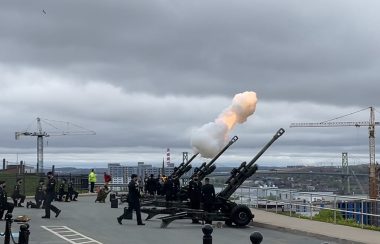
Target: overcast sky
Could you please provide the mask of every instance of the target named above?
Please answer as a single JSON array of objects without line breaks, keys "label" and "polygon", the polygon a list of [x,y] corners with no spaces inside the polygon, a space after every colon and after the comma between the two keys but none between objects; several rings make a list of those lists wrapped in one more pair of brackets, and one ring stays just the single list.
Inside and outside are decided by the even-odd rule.
[{"label": "overcast sky", "polygon": [[[166,153],[166,147],[171,149],[172,162],[181,162],[184,150],[192,154],[190,139],[192,130],[212,121],[230,104],[235,94],[247,91],[257,92],[258,101],[255,113],[231,132],[230,137],[236,135],[240,138],[218,161],[219,165],[235,165],[254,156],[281,126],[287,131],[259,160],[258,165],[341,164],[341,152],[349,152],[349,164],[368,163],[368,129],[351,127],[333,128],[288,128],[291,122],[321,122],[372,106],[377,109],[375,115],[379,118],[380,64],[380,18],[378,1],[341,1],[239,0],[235,1],[215,0],[176,1],[172,0],[120,0],[10,1],[0,0],[0,157],[12,162],[23,160],[32,165],[36,163],[36,137],[22,137],[16,141],[14,135],[15,131],[36,130],[36,118],[70,122],[95,131],[96,136],[62,136],[45,138],[44,165],[91,167],[101,167],[113,161],[134,166],[139,161],[159,165]],[[336,121],[369,121],[368,109]],[[200,163],[206,159],[198,158],[195,162]]]}]

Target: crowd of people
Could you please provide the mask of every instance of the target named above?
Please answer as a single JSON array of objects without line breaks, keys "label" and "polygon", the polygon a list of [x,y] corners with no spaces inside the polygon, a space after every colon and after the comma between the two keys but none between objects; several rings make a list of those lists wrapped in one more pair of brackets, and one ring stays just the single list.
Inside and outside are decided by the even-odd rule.
[{"label": "crowd of people", "polygon": [[[160,195],[165,197],[166,201],[184,200],[179,195],[181,191],[180,180],[174,176],[158,175],[156,179],[153,174],[143,179],[139,178],[136,174],[132,174],[131,179],[128,185],[128,196],[127,201],[129,206],[117,220],[120,225],[123,219],[132,219],[132,211],[136,211],[137,221],[137,225],[144,225],[141,218],[140,203],[140,199],[143,194],[154,196]],[[53,201],[77,201],[78,196],[78,192],[74,190],[73,182],[62,179],[56,188],[57,182],[52,172],[48,172],[46,184],[44,179],[40,179],[35,191],[34,201],[27,201],[26,207],[36,209],[45,208],[45,215],[41,218],[50,218],[51,210],[57,218],[62,211],[52,204]],[[213,203],[215,200],[215,190],[209,179],[206,177],[203,185],[198,179],[197,175],[190,180],[188,185],[185,198],[189,200],[190,208],[195,209],[200,209],[203,201],[203,210],[208,212],[212,211]],[[17,179],[11,197],[14,202],[8,202],[7,197],[6,182],[0,180],[0,221],[3,217],[5,212],[12,213],[14,207],[24,207],[25,196],[21,193],[22,179]],[[108,185],[113,178],[104,171],[104,187],[99,188],[95,202],[104,202],[110,190]],[[96,174],[93,168],[88,175],[90,188],[89,192],[95,192]],[[199,223],[199,220],[193,218],[193,223]]]}]

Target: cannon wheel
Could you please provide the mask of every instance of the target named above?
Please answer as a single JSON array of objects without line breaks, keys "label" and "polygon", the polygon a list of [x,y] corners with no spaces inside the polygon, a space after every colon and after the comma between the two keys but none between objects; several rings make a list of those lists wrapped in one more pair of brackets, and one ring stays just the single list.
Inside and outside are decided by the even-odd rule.
[{"label": "cannon wheel", "polygon": [[244,226],[248,225],[251,220],[252,220],[253,216],[250,209],[247,206],[243,205],[237,205],[232,209],[231,216],[232,221],[238,226]]}]

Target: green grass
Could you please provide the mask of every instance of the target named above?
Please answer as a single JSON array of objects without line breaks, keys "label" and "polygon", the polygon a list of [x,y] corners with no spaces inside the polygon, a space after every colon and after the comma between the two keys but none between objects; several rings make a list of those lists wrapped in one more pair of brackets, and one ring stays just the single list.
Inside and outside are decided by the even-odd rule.
[{"label": "green grass", "polygon": [[[329,223],[334,223],[334,211],[332,210],[324,210],[326,209],[319,211],[319,214],[315,215],[312,219],[312,220],[317,221]],[[358,228],[362,228],[362,224],[358,223],[353,219],[344,219],[341,213],[337,211],[336,214],[336,224],[341,225],[343,225]],[[282,212],[278,212],[278,215],[279,214],[287,216],[305,219],[309,219],[310,221],[310,217],[301,215],[296,213],[292,212],[291,216],[289,211],[286,211]],[[376,231],[380,231],[380,227],[375,226],[371,225],[363,225],[363,229],[366,229]]]},{"label": "green grass", "polygon": [[[38,185],[41,178],[39,175],[35,174],[30,174],[20,175],[12,173],[0,173],[0,180],[5,180],[6,182],[6,187],[5,189],[9,198],[12,195],[14,187],[18,178],[23,179],[23,182],[21,186],[21,193],[27,196],[33,196],[35,195],[35,191]],[[87,190],[79,189],[74,184],[74,188],[80,193],[85,192],[87,192]],[[41,177],[45,180],[45,184],[47,180],[46,176],[45,175]],[[60,182],[58,180],[56,185],[57,189]]]}]

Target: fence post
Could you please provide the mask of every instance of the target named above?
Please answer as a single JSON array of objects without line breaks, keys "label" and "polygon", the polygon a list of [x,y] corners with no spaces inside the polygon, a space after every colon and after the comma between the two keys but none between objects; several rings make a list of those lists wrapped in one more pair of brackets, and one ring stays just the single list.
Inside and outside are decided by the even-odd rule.
[{"label": "fence post", "polygon": [[364,226],[364,222],[363,207],[364,207],[363,204],[363,200],[361,200],[361,227],[363,230]]},{"label": "fence post", "polygon": [[336,224],[336,215],[337,207],[336,198],[336,194],[334,197],[334,224]]},{"label": "fence post", "polygon": [[28,244],[29,242],[29,234],[30,236],[29,226],[28,224],[24,224],[20,226],[19,236],[19,240],[18,244]]},{"label": "fence post", "polygon": [[291,189],[289,195],[290,193],[290,214],[289,214],[291,218],[292,214],[292,193]]},{"label": "fence post", "polygon": [[256,188],[256,205],[258,209],[259,207],[259,188]]},{"label": "fence post", "polygon": [[262,242],[263,238],[262,234],[259,232],[253,232],[250,236],[251,243],[254,244],[260,244]]},{"label": "fence post", "polygon": [[311,192],[310,197],[309,207],[310,209],[310,219],[312,219],[313,212],[312,209],[312,194]]},{"label": "fence post", "polygon": [[203,244],[212,244],[212,238],[211,234],[213,231],[213,229],[211,225],[207,224],[202,227],[202,232],[204,233],[203,240]]}]

